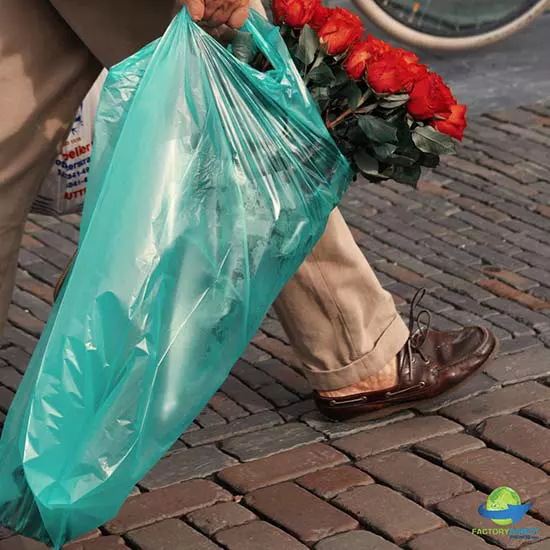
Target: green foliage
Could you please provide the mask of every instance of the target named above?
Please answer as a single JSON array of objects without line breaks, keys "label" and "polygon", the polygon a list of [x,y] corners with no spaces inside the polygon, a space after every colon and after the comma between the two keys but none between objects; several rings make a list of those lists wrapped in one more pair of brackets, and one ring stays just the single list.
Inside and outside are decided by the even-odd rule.
[{"label": "green foliage", "polygon": [[295,53],[296,58],[304,65],[308,66],[314,61],[319,49],[319,39],[317,34],[309,25],[305,25],[300,34],[297,47]]},{"label": "green foliage", "polygon": [[452,154],[456,153],[454,143],[451,137],[441,133],[431,126],[420,126],[413,129],[412,138],[418,149],[423,152],[437,155]]},{"label": "green foliage", "polygon": [[[440,155],[454,153],[455,148],[453,139],[430,127],[417,122],[407,113],[408,93],[386,94],[377,94],[370,88],[365,80],[353,80],[342,67],[345,54],[335,57],[329,55],[313,29],[307,25],[301,31],[283,25],[281,32],[297,66],[333,138],[342,152],[357,171],[370,181],[379,181],[390,178],[408,185],[415,185],[420,177],[422,167],[434,168],[438,165]],[[233,46],[234,53],[241,59],[250,56],[247,37],[241,36]],[[254,59],[254,66],[260,70],[266,70],[270,64],[264,59]]]}]

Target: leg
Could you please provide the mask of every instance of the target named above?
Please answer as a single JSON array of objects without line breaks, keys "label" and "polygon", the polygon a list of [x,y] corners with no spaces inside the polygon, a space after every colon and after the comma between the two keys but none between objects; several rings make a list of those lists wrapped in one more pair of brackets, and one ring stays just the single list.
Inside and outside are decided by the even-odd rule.
[{"label": "leg", "polygon": [[27,214],[43,178],[49,170],[59,144],[64,137],[79,105],[100,70],[99,64],[46,0],[1,0],[0,5],[0,79],[2,90],[0,97],[0,334],[7,314],[15,278],[18,250]]},{"label": "leg", "polygon": [[324,390],[332,390],[355,384],[372,376],[379,371],[395,357],[408,338],[408,330],[397,312],[391,295],[383,289],[353,238],[340,212],[336,208],[331,215],[325,232],[311,253],[274,303],[274,307],[297,353],[305,365],[305,373],[313,388]]},{"label": "leg", "polygon": [[411,402],[429,399],[458,385],[475,372],[495,353],[497,344],[495,336],[483,327],[467,327],[458,331],[442,332],[429,330],[429,312],[415,311],[425,291],[419,292],[412,302],[408,329],[397,313],[391,295],[383,290],[356,244],[339,211],[335,209],[330,218],[325,233],[276,301],[274,306],[295,350],[304,363],[304,372],[316,392],[315,397],[318,407],[326,416],[335,420],[344,420],[364,413],[378,411],[385,415],[411,406]]}]

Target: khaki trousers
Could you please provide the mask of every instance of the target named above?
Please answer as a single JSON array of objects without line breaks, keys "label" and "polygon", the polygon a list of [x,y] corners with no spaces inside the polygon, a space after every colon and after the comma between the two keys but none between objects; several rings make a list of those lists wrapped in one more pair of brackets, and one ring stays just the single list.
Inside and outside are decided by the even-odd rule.
[{"label": "khaki trousers", "polygon": [[[111,66],[161,34],[178,8],[174,0],[0,0],[0,329],[5,319],[14,284],[18,252],[28,211],[83,98],[103,66]],[[352,237],[340,213],[336,209],[331,217],[325,234],[276,302],[275,307],[299,357],[304,361],[306,375],[315,389],[335,389],[365,378],[389,361],[403,345],[408,335],[407,330],[397,313],[390,295],[382,289]]]}]

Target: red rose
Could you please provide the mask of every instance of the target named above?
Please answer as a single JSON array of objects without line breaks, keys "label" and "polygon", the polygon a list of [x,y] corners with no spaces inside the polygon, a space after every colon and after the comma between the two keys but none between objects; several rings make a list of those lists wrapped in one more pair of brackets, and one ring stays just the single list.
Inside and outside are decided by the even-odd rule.
[{"label": "red rose", "polygon": [[360,39],[364,31],[363,25],[359,17],[346,9],[337,7],[332,10],[324,24],[320,28],[318,32],[319,37],[322,43],[326,44],[327,52],[331,55],[337,55],[344,52]]},{"label": "red rose", "polygon": [[344,63],[344,68],[350,77],[359,80],[363,75],[369,63],[378,60],[384,53],[388,53],[393,50],[392,46],[383,41],[368,35],[366,40],[353,45],[347,58]]},{"label": "red rose", "polygon": [[309,23],[316,10],[320,5],[320,0],[273,0],[272,5],[274,20],[276,24],[280,24],[284,23],[294,28],[300,28]]},{"label": "red rose", "polygon": [[414,64],[418,62],[419,60],[418,56],[412,52],[403,49],[399,47],[396,51],[396,52],[406,63],[410,64]]},{"label": "red rose", "polygon": [[432,124],[437,130],[441,132],[457,139],[462,140],[466,126],[466,117],[467,105],[453,105],[451,108],[451,113],[445,120],[435,120]]},{"label": "red rose", "polygon": [[317,31],[323,26],[329,17],[333,9],[323,6],[319,4],[316,9],[309,23],[312,28]]},{"label": "red rose", "polygon": [[434,73],[429,73],[426,77],[415,83],[410,95],[410,99],[408,103],[408,110],[411,115],[417,119],[422,120],[431,119],[437,116],[445,118],[451,116],[451,107],[457,104],[456,100],[449,89],[438,74]]},{"label": "red rose", "polygon": [[[428,71],[426,67],[413,61],[412,57],[404,56],[402,52],[398,50],[381,56],[379,60],[375,61],[368,66],[367,73],[367,79],[370,86],[375,92],[381,94],[385,93],[410,92],[413,88],[416,82],[424,78],[428,75]],[[412,62],[407,61],[409,58]]]},{"label": "red rose", "polygon": [[372,55],[373,60],[374,60],[387,53],[391,53],[394,49],[390,44],[382,40],[378,39],[373,36],[369,34],[366,39],[366,42]]}]

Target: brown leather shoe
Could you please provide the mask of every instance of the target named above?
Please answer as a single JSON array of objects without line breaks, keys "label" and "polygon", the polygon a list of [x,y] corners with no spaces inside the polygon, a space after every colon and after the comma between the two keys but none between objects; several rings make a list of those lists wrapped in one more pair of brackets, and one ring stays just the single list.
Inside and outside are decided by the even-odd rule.
[{"label": "brown leather shoe", "polygon": [[493,333],[483,327],[473,326],[454,331],[440,331],[430,330],[430,313],[424,309],[415,316],[414,310],[424,295],[426,290],[422,289],[415,295],[411,304],[409,323],[410,337],[402,350],[398,353],[398,383],[393,387],[384,390],[367,392],[344,397],[328,398],[315,395],[315,401],[321,413],[333,420],[346,420],[356,416],[379,411],[374,417],[383,416],[410,407],[410,403],[422,401],[439,395],[459,385],[474,373],[497,352],[497,340]]}]

